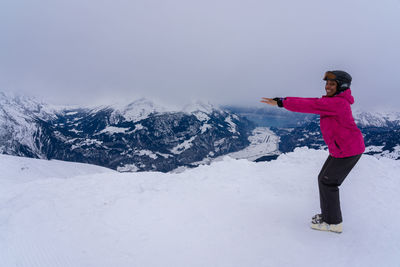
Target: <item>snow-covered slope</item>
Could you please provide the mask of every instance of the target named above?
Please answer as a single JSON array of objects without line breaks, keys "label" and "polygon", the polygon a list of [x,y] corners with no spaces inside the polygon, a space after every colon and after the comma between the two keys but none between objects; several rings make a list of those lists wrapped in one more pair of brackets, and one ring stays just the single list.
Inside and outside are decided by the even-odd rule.
[{"label": "snow-covered slope", "polygon": [[94,165],[70,162],[55,160],[44,160],[21,157],[5,155],[0,155],[0,165],[1,163],[0,172],[1,182],[22,183],[45,179],[65,179],[81,175],[88,175],[104,173],[111,173],[116,172],[110,169]]},{"label": "snow-covered slope", "polygon": [[279,137],[275,134],[267,127],[258,127],[253,130],[251,137],[249,136],[250,145],[244,149],[239,151],[227,154],[227,155],[236,159],[247,159],[253,161],[265,157],[280,154],[279,149]]},{"label": "snow-covered slope", "polygon": [[[328,153],[302,148],[287,154],[283,154],[275,161],[260,163],[228,158],[218,162],[179,173],[123,173],[88,170],[86,165],[82,165],[82,173],[70,173],[71,165],[58,162],[57,171],[72,176],[49,179],[49,175],[42,175],[41,168],[23,169],[36,179],[27,181],[22,177],[21,170],[27,164],[24,158],[0,157],[0,266],[42,267],[53,266],[95,267],[108,266],[183,266],[336,266],[373,266],[398,267],[400,260],[400,234],[398,227],[400,205],[399,186],[400,162],[384,158],[378,159],[367,155],[363,156],[358,164],[341,187],[342,210],[344,218],[344,233],[338,234],[314,231],[309,228],[310,217],[318,211],[318,193],[316,177]],[[38,161],[34,164],[48,169],[53,162]]]}]

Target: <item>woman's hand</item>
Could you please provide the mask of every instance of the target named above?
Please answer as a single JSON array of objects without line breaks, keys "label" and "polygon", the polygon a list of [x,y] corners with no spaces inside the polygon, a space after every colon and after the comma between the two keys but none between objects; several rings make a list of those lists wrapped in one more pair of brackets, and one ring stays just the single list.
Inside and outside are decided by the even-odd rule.
[{"label": "woman's hand", "polygon": [[273,106],[277,106],[277,104],[278,106],[277,101],[275,101],[275,100],[271,98],[266,98],[264,96],[260,102],[268,104]]}]

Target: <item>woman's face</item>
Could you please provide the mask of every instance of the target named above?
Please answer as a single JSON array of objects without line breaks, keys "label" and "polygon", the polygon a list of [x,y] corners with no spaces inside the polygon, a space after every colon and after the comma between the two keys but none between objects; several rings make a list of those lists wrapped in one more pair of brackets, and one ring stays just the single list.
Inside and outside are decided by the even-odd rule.
[{"label": "woman's face", "polygon": [[326,92],[326,96],[330,97],[334,96],[337,91],[337,85],[336,81],[328,80],[326,82],[325,88]]}]

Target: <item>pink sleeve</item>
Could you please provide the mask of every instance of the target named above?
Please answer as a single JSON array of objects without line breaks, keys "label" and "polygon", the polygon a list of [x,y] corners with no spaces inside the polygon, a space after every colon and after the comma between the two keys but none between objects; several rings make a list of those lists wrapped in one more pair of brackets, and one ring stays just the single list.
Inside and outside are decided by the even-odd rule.
[{"label": "pink sleeve", "polygon": [[283,106],[288,110],[296,112],[305,113],[310,113],[322,115],[336,115],[340,110],[341,104],[341,100],[336,98],[330,98],[326,97],[320,98],[312,98],[290,97],[286,97],[283,101]]}]

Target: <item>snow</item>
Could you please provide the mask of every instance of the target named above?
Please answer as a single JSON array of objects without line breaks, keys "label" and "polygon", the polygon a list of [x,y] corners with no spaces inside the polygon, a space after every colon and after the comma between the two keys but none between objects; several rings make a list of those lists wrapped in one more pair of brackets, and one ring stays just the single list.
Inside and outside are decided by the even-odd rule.
[{"label": "snow", "polygon": [[208,113],[202,113],[204,112],[196,111],[198,112],[194,112],[193,115],[200,121],[205,122],[203,121],[207,121],[211,118],[206,114]]},{"label": "snow", "polygon": [[353,112],[354,117],[357,124],[357,125],[362,126],[388,127],[388,123],[390,123],[394,125],[400,126],[400,113],[398,110],[394,111],[383,111],[385,110],[378,111],[368,112],[356,109]]},{"label": "snow", "polygon": [[[81,133],[84,131],[81,130],[71,129],[68,131],[76,133],[79,134],[77,133]],[[69,142],[71,142],[71,140],[66,141]],[[75,140],[74,138],[73,140]]]},{"label": "snow", "polygon": [[138,123],[139,124],[135,124],[135,128],[132,130],[128,132],[124,132],[127,134],[131,134],[136,132],[140,130],[147,129],[147,127],[144,127],[142,124]]},{"label": "snow", "polygon": [[200,127],[201,133],[201,134],[205,133],[207,130],[212,129],[212,125],[208,124],[204,124]]},{"label": "snow", "polygon": [[388,158],[396,160],[399,160],[400,158],[400,145],[396,145],[393,149],[392,151],[386,150],[383,151],[384,146],[370,146],[366,147],[365,152],[366,153],[380,153],[378,154],[373,154],[374,157],[379,158],[385,157]]},{"label": "snow", "polygon": [[141,124],[136,124],[135,127],[134,131],[136,131],[141,130],[146,128]]},{"label": "snow", "polygon": [[187,140],[186,140],[180,144],[170,150],[171,152],[175,154],[179,154],[193,146],[192,142],[194,141],[197,136],[194,136]]},{"label": "snow", "polygon": [[[31,148],[37,155],[41,156],[37,148],[33,137],[37,129],[33,124],[36,117],[46,120],[55,118],[55,115],[52,109],[47,105],[43,103],[34,101],[34,99],[16,94],[0,92],[0,139],[9,140],[5,142],[9,144],[16,141]],[[0,146],[0,151],[3,152],[9,150],[9,145]]]},{"label": "snow", "polygon": [[[162,105],[151,100],[144,98],[136,100],[127,105],[115,104],[109,106],[114,109],[110,119],[111,122],[114,123],[118,122],[118,117],[121,116],[127,120],[133,122],[138,122],[147,118],[153,114],[169,113],[182,112],[194,115],[200,121],[205,122],[210,119],[209,114],[212,114],[214,112],[223,112],[220,108],[215,106],[209,102],[195,101],[181,108],[163,105]],[[140,128],[136,129],[140,131]]]},{"label": "snow", "polygon": [[[214,112],[215,111],[221,112],[220,108],[213,105],[213,104],[209,102],[197,101],[191,101],[193,102],[189,104],[185,106],[184,106],[182,111],[187,113],[202,114],[200,113],[210,114]],[[203,120],[203,119],[200,114],[200,117],[198,117],[199,120]]]},{"label": "snow", "polygon": [[161,156],[165,158],[173,157],[171,156],[173,155],[158,152],[156,152],[156,154]]},{"label": "snow", "polygon": [[96,166],[56,161],[36,160],[0,155],[0,266],[76,266],[152,266],[383,266],[400,266],[400,234],[398,227],[400,205],[399,186],[400,162],[385,158],[379,159],[365,154],[341,187],[342,210],[344,218],[344,232],[340,234],[315,231],[309,228],[310,217],[318,212],[318,192],[316,178],[328,152],[300,148],[291,153],[283,154],[275,161],[258,163],[226,157],[218,162],[177,173],[120,173]]},{"label": "snow", "polygon": [[239,151],[228,154],[231,157],[238,159],[242,159],[255,160],[263,156],[272,155],[278,154],[279,142],[279,137],[267,127],[258,127],[253,130],[252,135],[248,139],[251,144],[244,149]]},{"label": "snow", "polygon": [[221,139],[214,142],[214,145],[215,151],[219,151],[219,146],[225,142],[226,142],[226,138],[221,138]]},{"label": "snow", "polygon": [[374,152],[382,152],[382,150],[384,146],[369,146],[365,148],[365,153]]},{"label": "snow", "polygon": [[231,117],[229,116],[225,119],[225,123],[226,121],[229,125],[229,131],[233,133],[234,133],[238,132],[236,130],[236,124],[233,122]]},{"label": "snow", "polygon": [[117,170],[119,172],[135,172],[139,170],[139,168],[134,164],[126,164],[126,165],[118,167]]},{"label": "snow", "polygon": [[30,118],[29,115],[34,114],[38,117],[44,119],[48,119],[55,118],[55,113],[61,108],[59,107],[49,105],[30,97],[16,93],[10,93],[0,92],[0,105],[3,112],[12,118],[20,118],[19,121],[21,124],[26,118]]},{"label": "snow", "polygon": [[[83,140],[77,144],[71,146],[71,148],[72,150],[76,148],[79,148],[83,146],[88,146],[96,144],[98,145],[102,145],[103,142],[95,139],[91,139],[85,138],[87,139]],[[65,140],[66,142],[68,141],[66,140]]]},{"label": "snow", "polygon": [[149,150],[138,150],[140,151],[135,151],[135,154],[138,155],[143,156],[147,156],[153,159],[155,159],[159,157],[153,152]]},{"label": "snow", "polygon": [[120,116],[124,117],[127,121],[136,122],[143,120],[149,117],[151,114],[168,112],[166,111],[168,110],[164,107],[154,103],[153,101],[143,98],[136,100],[127,105],[122,106],[118,104],[111,105],[114,110],[111,116],[111,121],[116,123],[116,117]]},{"label": "snow", "polygon": [[98,133],[99,134],[106,133],[112,135],[118,133],[124,133],[129,130],[129,128],[125,128],[112,126],[107,126],[107,127]]},{"label": "snow", "polygon": [[393,149],[393,151],[391,152],[387,150],[383,151],[382,156],[382,157],[386,157],[392,159],[400,159],[400,145],[396,145]]},{"label": "snow", "polygon": [[0,155],[0,183],[9,182],[15,184],[31,182],[39,180],[54,179],[65,179],[82,175],[87,175],[103,173],[112,173],[116,172],[110,169],[94,165],[79,163],[75,163],[56,160],[44,160],[21,157],[5,155]]}]

